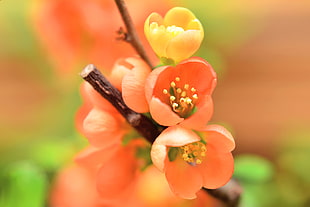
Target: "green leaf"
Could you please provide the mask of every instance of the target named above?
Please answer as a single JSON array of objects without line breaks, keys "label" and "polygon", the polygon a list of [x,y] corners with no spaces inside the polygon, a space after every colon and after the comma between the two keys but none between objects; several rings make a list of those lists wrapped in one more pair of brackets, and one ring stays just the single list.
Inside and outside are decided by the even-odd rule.
[{"label": "green leaf", "polygon": [[2,172],[0,202],[1,206],[12,207],[41,207],[45,205],[46,196],[48,183],[46,175],[36,166],[28,162],[21,162],[13,164],[6,169]]},{"label": "green leaf", "polygon": [[242,181],[249,182],[264,182],[270,180],[273,174],[274,169],[271,163],[265,159],[261,157],[254,155],[241,155],[235,159],[235,171],[234,176],[240,180]]}]

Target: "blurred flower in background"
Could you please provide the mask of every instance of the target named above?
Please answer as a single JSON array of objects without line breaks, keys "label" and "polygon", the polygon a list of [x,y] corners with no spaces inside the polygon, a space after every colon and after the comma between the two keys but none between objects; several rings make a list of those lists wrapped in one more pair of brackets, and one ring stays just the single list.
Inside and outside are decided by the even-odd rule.
[{"label": "blurred flower in background", "polygon": [[[129,8],[142,39],[144,21],[150,13],[155,11],[163,15],[173,5],[188,7],[203,24],[205,38],[196,54],[206,59],[218,73],[218,84],[213,97],[215,105],[213,123],[222,123],[233,132],[237,147],[235,151],[236,157],[235,176],[245,189],[240,206],[252,207],[265,206],[310,206],[310,182],[307,173],[310,169],[308,160],[310,149],[310,92],[310,73],[308,62],[310,55],[310,3],[306,0],[297,1],[281,0],[248,1],[244,0],[228,1],[221,0],[215,1],[191,0],[149,1],[141,5],[140,0],[128,0]],[[0,4],[0,135],[0,206],[28,207],[45,206],[47,201],[58,202],[57,192],[70,193],[75,196],[79,187],[93,186],[92,180],[88,180],[88,174],[72,165],[74,154],[85,146],[86,141],[80,137],[74,125],[74,115],[81,103],[78,92],[81,79],[77,74],[87,63],[95,63],[99,68],[109,71],[117,58],[132,54],[133,50],[127,43],[117,39],[119,30],[123,25],[113,1],[34,0],[26,2],[2,0]],[[82,181],[66,191],[65,182],[70,178]],[[143,202],[154,201],[140,190],[138,194]],[[89,197],[81,197],[81,202],[93,202],[94,195],[90,193]],[[51,188],[54,193],[50,196]]]}]

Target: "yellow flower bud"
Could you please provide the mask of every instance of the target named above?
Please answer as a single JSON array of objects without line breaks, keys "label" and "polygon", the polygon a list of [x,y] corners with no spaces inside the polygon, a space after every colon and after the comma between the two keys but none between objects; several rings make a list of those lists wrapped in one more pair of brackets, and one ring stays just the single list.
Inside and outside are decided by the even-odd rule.
[{"label": "yellow flower bud", "polygon": [[162,59],[170,59],[176,63],[189,57],[195,53],[198,49],[203,39],[204,35],[203,27],[198,19],[194,15],[191,11],[185,8],[179,7],[174,7],[167,12],[164,18],[157,13],[151,13],[145,22],[144,30],[146,37],[156,54]]}]

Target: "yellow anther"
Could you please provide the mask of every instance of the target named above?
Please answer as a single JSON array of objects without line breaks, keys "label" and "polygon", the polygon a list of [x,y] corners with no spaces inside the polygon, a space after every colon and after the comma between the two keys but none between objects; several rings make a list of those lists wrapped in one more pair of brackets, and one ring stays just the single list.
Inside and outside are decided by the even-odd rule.
[{"label": "yellow anther", "polygon": [[170,88],[168,89],[163,89],[163,94],[168,95],[169,97],[170,104],[172,108],[172,110],[182,117],[186,118],[191,115],[191,113],[195,106],[197,99],[198,101],[198,95],[194,92],[196,92],[196,88],[192,87],[187,83],[181,85],[181,79],[179,76],[175,77],[173,81],[170,82]]},{"label": "yellow anther", "polygon": [[182,91],[181,95],[182,97],[186,97],[186,91]]},{"label": "yellow anther", "polygon": [[182,153],[181,155],[184,161],[195,164],[200,164],[203,162],[204,158],[206,155],[206,146],[201,142],[196,142],[180,147],[181,151],[182,149]]},{"label": "yellow anther", "polygon": [[174,36],[176,36],[184,32],[184,29],[182,27],[178,27],[174,25],[170,26],[169,25],[166,29],[166,31],[170,33]]},{"label": "yellow anther", "polygon": [[173,110],[177,110],[176,109],[179,105],[176,103],[174,103],[172,104]]},{"label": "yellow anther", "polygon": [[193,101],[189,98],[187,98],[186,101],[187,104],[191,104],[192,102]]}]

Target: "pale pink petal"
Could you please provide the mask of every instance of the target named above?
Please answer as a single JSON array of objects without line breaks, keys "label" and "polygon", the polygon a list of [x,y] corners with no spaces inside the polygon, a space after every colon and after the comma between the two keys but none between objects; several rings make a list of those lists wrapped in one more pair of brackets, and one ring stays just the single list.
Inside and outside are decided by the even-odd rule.
[{"label": "pale pink petal", "polygon": [[201,139],[196,133],[189,129],[187,129],[178,125],[174,126],[169,127],[162,132],[156,139],[154,143],[157,143],[161,145],[164,145],[172,147],[178,147],[186,145],[190,143],[196,142],[201,140]]},{"label": "pale pink petal", "polygon": [[210,146],[207,145],[207,151],[206,156],[202,163],[201,164],[196,166],[201,172],[203,176],[203,186],[206,188],[211,189],[215,189],[221,187],[227,183],[230,179],[233,173],[234,167],[234,162],[233,157],[231,153],[220,153],[215,150]]},{"label": "pale pink petal", "polygon": [[153,95],[153,91],[158,77],[161,72],[165,70],[165,69],[170,66],[162,66],[164,67],[159,67],[153,70],[149,75],[146,80],[145,87],[145,93],[146,99],[148,103],[151,101]]},{"label": "pale pink petal", "polygon": [[124,131],[122,130],[120,121],[112,114],[106,111],[101,110],[97,108],[93,108],[89,113],[85,119],[83,123],[83,130],[84,136],[88,139],[90,143],[96,147],[104,147],[118,143],[120,143],[122,137],[124,133]]},{"label": "pale pink petal", "polygon": [[123,78],[134,66],[126,61],[127,60],[123,58],[119,58],[115,63],[111,72],[109,76],[109,80],[112,84],[115,87],[119,90],[121,91],[122,89],[122,80]]},{"label": "pale pink petal", "polygon": [[153,119],[158,123],[165,126],[172,126],[177,124],[184,120],[184,118],[179,117],[177,114],[172,111],[171,107],[161,102],[158,98],[152,97],[149,107],[150,107],[150,113]]},{"label": "pale pink petal", "polygon": [[148,104],[146,100],[145,93],[145,84],[147,76],[150,74],[151,70],[149,66],[141,59],[137,58],[128,58],[125,60],[134,65],[134,66],[131,71],[127,73],[124,77],[122,81],[122,96],[127,106],[133,110],[139,113],[143,113],[148,112],[149,109]]},{"label": "pale pink petal", "polygon": [[155,141],[152,146],[151,151],[151,158],[154,165],[157,168],[162,172],[164,172],[165,164],[165,160],[167,157],[167,147],[165,145],[159,144],[159,143]]},{"label": "pale pink petal", "polygon": [[235,142],[233,137],[229,131],[225,128],[223,126],[217,125],[207,125],[203,130],[205,133],[205,140],[207,143],[209,145],[216,150],[220,152],[231,152],[235,147]]},{"label": "pale pink petal", "polygon": [[173,193],[178,196],[185,199],[192,199],[196,198],[196,193],[201,189],[203,181],[202,176],[199,170],[184,161],[185,160],[179,159],[177,159],[172,162],[167,162],[166,166],[166,170],[165,174],[170,187]]}]

